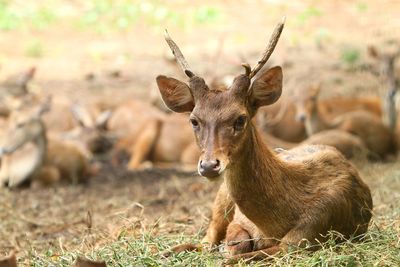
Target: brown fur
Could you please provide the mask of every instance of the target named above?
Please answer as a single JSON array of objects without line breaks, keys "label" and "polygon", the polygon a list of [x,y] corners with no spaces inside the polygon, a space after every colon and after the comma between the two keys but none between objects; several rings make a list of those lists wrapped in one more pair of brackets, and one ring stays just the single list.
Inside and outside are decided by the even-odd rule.
[{"label": "brown fur", "polygon": [[[326,146],[302,146],[276,155],[269,150],[253,125],[251,120],[260,106],[269,105],[275,102],[281,94],[282,74],[280,67],[274,67],[265,72],[251,83],[248,75],[239,75],[228,91],[210,91],[202,78],[191,76],[189,86],[181,82],[173,87],[164,87],[166,83],[158,83],[162,97],[174,111],[191,112],[190,116],[197,142],[201,150],[200,164],[212,162],[214,166],[212,172],[203,172],[208,178],[213,180],[223,176],[223,184],[217,196],[213,211],[213,216],[205,240],[212,244],[217,244],[226,236],[227,249],[233,257],[233,261],[243,258],[259,257],[263,258],[281,251],[287,251],[289,246],[305,246],[305,240],[313,244],[317,241],[324,241],[329,230],[339,231],[346,239],[366,232],[371,217],[372,201],[369,188],[362,180],[357,171],[336,149]],[[177,88],[190,91],[193,97],[185,103],[174,97],[188,93],[181,92],[171,93]],[[157,80],[169,78],[160,75]]]},{"label": "brown fur", "polygon": [[304,121],[307,132],[310,136],[323,130],[332,129],[337,129],[345,131],[355,135],[359,137],[370,151],[383,159],[386,155],[395,151],[395,145],[393,141],[393,136],[389,128],[385,126],[379,117],[370,112],[363,110],[357,110],[343,114],[333,119],[325,115],[324,111],[326,108],[320,109],[324,105],[320,105],[318,100],[319,88],[314,88],[310,87],[305,90],[301,90],[297,95],[298,95],[296,104],[299,112],[305,114],[305,121]]},{"label": "brown fur", "polygon": [[[27,117],[22,113],[16,120],[17,125],[12,126],[7,136],[4,141],[5,146],[2,148],[12,154],[29,143],[33,143],[33,148],[41,152],[35,154],[35,157],[40,157],[40,159],[30,159],[37,162],[37,166],[31,170],[26,179],[37,181],[43,184],[52,184],[64,179],[74,183],[85,182],[91,174],[91,168],[86,157],[76,146],[51,138],[47,138],[45,126],[40,117],[29,117],[33,114]],[[13,160],[9,162],[13,165]]]},{"label": "brown fur", "polygon": [[347,132],[340,130],[332,129],[334,130],[325,130],[315,134],[303,141],[299,143],[293,143],[282,140],[270,134],[266,133],[262,134],[264,142],[271,148],[276,149],[279,153],[279,149],[289,149],[293,148],[297,146],[306,145],[328,145],[334,147],[344,155],[347,159],[351,159],[355,157],[361,157],[365,156],[371,159],[375,159],[374,155],[371,153],[360,138]]},{"label": "brown fur", "polygon": [[[120,155],[127,154],[129,158],[127,167],[132,170],[140,168],[145,161],[150,161],[156,163],[167,163],[180,162],[191,165],[196,164],[199,154],[187,116],[179,114],[164,114],[157,110],[153,107],[139,102],[131,101],[125,106],[121,106],[113,115],[108,125],[108,129],[112,132],[119,134],[121,138],[117,142],[113,150],[112,160],[114,164],[120,164]],[[127,127],[129,131],[124,132]]]},{"label": "brown fur", "polygon": [[[294,142],[301,142],[307,138],[306,128],[303,122],[298,120],[300,113],[306,113],[306,110],[297,110],[300,108],[296,104],[297,100],[293,100],[287,97],[270,106],[261,107],[257,114],[257,121],[264,131],[269,133],[285,141]],[[328,119],[332,119],[347,112],[359,110],[365,110],[380,117],[382,114],[380,103],[380,99],[377,97],[352,98],[338,97],[318,101],[318,108]],[[277,118],[275,117],[280,117],[278,121],[271,124],[270,126],[268,117]],[[284,114],[280,116],[280,112],[284,112]],[[287,103],[282,104],[283,100]]]}]

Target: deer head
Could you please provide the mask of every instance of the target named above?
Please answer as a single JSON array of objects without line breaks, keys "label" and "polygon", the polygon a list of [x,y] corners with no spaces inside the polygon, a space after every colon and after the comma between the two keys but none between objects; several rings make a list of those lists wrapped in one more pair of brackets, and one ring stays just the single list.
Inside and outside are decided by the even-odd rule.
[{"label": "deer head", "polygon": [[272,104],[279,99],[282,89],[282,70],[279,66],[268,69],[254,78],[270,57],[278,41],[284,25],[284,20],[276,26],[276,27],[262,58],[252,70],[248,64],[243,64],[246,73],[236,76],[231,86],[226,90],[211,90],[202,78],[194,74],[182,54],[179,48],[166,32],[165,38],[182,69],[189,79],[188,84],[173,78],[160,75],[156,79],[163,101],[171,110],[181,113],[185,112],[190,113],[190,122],[193,128],[197,142],[201,150],[201,154],[198,165],[198,170],[201,175],[211,179],[218,177],[234,162],[234,158],[239,155],[241,150],[253,129],[251,121],[259,107]]},{"label": "deer head", "polygon": [[313,114],[317,113],[317,108],[318,98],[320,91],[320,84],[316,85],[310,85],[312,86],[307,85],[307,86],[298,90],[295,90],[293,100],[293,102],[296,108],[296,117],[295,117],[298,122],[304,123],[311,118]]},{"label": "deer head", "polygon": [[6,184],[10,187],[17,186],[22,183],[41,166],[45,155],[46,145],[46,133],[44,125],[41,120],[41,116],[50,109],[50,97],[39,108],[31,109],[28,111],[15,111],[16,115],[12,115],[10,128],[7,133],[0,146],[0,156],[2,163],[0,170],[0,186]]}]

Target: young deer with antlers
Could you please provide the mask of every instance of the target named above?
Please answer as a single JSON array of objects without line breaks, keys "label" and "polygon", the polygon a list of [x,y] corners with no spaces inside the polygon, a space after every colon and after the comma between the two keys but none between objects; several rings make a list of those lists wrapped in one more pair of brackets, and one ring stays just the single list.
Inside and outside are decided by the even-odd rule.
[{"label": "young deer with antlers", "polygon": [[198,168],[200,174],[211,180],[223,177],[224,181],[217,196],[213,211],[213,217],[205,238],[210,244],[218,244],[225,236],[232,263],[241,259],[255,258],[260,259],[287,250],[289,246],[304,246],[307,240],[313,244],[326,240],[328,231],[333,230],[342,234],[345,238],[361,235],[366,232],[371,217],[372,201],[369,188],[361,179],[356,169],[335,149],[327,146],[308,146],[286,151],[276,155],[264,144],[252,121],[259,107],[272,104],[280,97],[282,88],[282,70],[279,66],[268,69],[252,80],[265,64],[272,53],[285,23],[281,22],[276,28],[263,57],[253,70],[248,64],[243,64],[246,73],[236,77],[229,90],[221,91],[210,90],[203,79],[192,72],[178,47],[166,32],[166,40],[185,73],[189,78],[189,85],[170,77],[158,76],[157,83],[163,99],[169,108],[176,112],[191,112],[190,119],[201,153]]}]

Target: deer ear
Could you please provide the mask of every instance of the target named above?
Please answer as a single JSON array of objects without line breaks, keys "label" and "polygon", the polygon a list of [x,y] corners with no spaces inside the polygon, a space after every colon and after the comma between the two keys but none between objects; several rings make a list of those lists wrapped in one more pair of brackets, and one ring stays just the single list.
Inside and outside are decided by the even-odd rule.
[{"label": "deer ear", "polygon": [[162,98],[165,103],[167,107],[176,112],[182,113],[185,112],[191,112],[194,107],[194,100],[188,85],[176,79],[161,75],[156,78],[157,84],[161,94]]},{"label": "deer ear", "polygon": [[271,68],[266,71],[259,76],[252,84],[250,90],[251,90],[250,101],[251,105],[256,109],[262,106],[272,104],[278,100],[281,95],[282,91],[282,80],[283,76],[281,66],[277,66],[272,68]]}]

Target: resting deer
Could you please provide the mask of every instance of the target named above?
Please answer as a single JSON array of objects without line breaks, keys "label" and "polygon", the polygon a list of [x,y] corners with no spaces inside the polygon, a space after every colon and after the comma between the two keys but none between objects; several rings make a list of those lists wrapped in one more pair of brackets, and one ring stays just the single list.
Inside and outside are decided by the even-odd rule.
[{"label": "resting deer", "polygon": [[304,246],[307,240],[312,244],[326,240],[328,231],[333,230],[339,232],[346,238],[363,235],[366,231],[371,217],[372,201],[369,188],[362,180],[356,168],[351,164],[335,149],[328,146],[306,146],[275,154],[266,146],[253,124],[252,119],[261,106],[270,105],[279,99],[282,89],[282,70],[279,66],[270,68],[255,77],[272,53],[283,28],[283,21],[276,28],[262,58],[252,70],[248,64],[244,64],[245,74],[238,75],[229,89],[224,91],[210,90],[205,81],[191,70],[178,47],[166,32],[166,40],[185,73],[189,78],[189,85],[176,79],[160,75],[156,80],[163,99],[167,106],[175,112],[190,113],[190,119],[201,154],[198,165],[198,173],[213,181],[223,176],[223,181],[213,208],[213,217],[204,241],[213,244],[218,244],[224,237],[233,262],[239,259],[265,258],[282,251],[287,251],[289,246]]},{"label": "resting deer", "polygon": [[0,154],[2,161],[0,172],[0,180],[2,185],[6,184],[10,187],[15,187],[29,181],[38,181],[46,184],[50,184],[63,179],[71,181],[75,183],[85,181],[92,172],[87,159],[81,151],[77,147],[53,138],[48,138],[46,134],[46,129],[40,117],[49,110],[49,103],[45,103],[38,111],[28,112],[18,112],[15,118],[11,118],[12,124],[2,143]]},{"label": "resting deer", "polygon": [[[278,102],[270,106],[262,107],[257,114],[257,121],[260,127],[262,127],[263,131],[270,133],[273,135],[286,141],[295,142],[299,142],[305,140],[307,137],[306,127],[304,127],[304,122],[306,119],[305,112],[300,112],[297,110],[296,99],[292,99],[291,97],[286,97],[284,100],[284,104],[282,104],[282,99]],[[359,110],[364,110],[372,113],[380,117],[382,114],[380,103],[380,99],[377,97],[347,98],[343,97],[336,97],[319,101],[318,106],[322,113],[324,113],[327,118],[332,119],[347,112]],[[290,127],[290,131],[286,130]]]},{"label": "resting deer", "polygon": [[348,159],[359,158],[366,157],[370,159],[376,159],[375,155],[369,151],[362,140],[358,137],[347,132],[340,130],[333,129],[319,132],[309,137],[305,140],[299,143],[295,143],[284,141],[270,134],[262,134],[264,142],[271,148],[279,150],[280,149],[289,149],[294,148],[298,146],[311,145],[328,145],[334,147],[344,155]]},{"label": "resting deer", "polygon": [[373,46],[368,47],[368,51],[370,55],[374,58],[379,61],[380,65],[380,74],[383,84],[388,87],[385,91],[385,95],[383,99],[383,103],[384,113],[383,120],[386,126],[387,126],[395,133],[397,145],[400,145],[400,123],[398,122],[399,118],[397,114],[396,105],[396,97],[398,90],[398,86],[399,82],[396,78],[395,64],[397,60],[400,55],[400,47],[397,43],[394,47],[390,41],[387,48],[385,52],[380,51]]},{"label": "resting deer", "polygon": [[296,92],[296,104],[299,117],[304,117],[303,121],[305,125],[307,134],[310,136],[323,130],[334,129],[342,130],[358,136],[365,144],[368,149],[378,157],[383,158],[387,155],[395,151],[395,145],[393,139],[393,135],[389,128],[384,125],[381,118],[365,110],[357,110],[343,114],[332,119],[323,112],[319,103],[320,86],[309,86],[311,87],[301,88]]},{"label": "resting deer", "polygon": [[112,153],[112,160],[115,166],[120,164],[122,155],[128,155],[129,159],[127,166],[128,169],[133,170],[143,167],[143,163],[147,161],[155,163],[175,163],[180,162],[189,165],[196,164],[199,153],[193,138],[193,134],[190,125],[188,125],[188,117],[181,114],[165,114],[154,107],[140,101],[135,100],[131,100],[116,109],[113,113],[106,126],[108,131],[115,134],[118,140],[114,146]]},{"label": "resting deer", "polygon": [[28,69],[28,70],[21,73],[18,73],[7,78],[7,79],[0,83],[0,117],[8,117],[12,109],[12,105],[22,100],[18,98],[23,98],[29,94],[28,86],[30,82],[34,77],[36,70],[35,66]]}]

